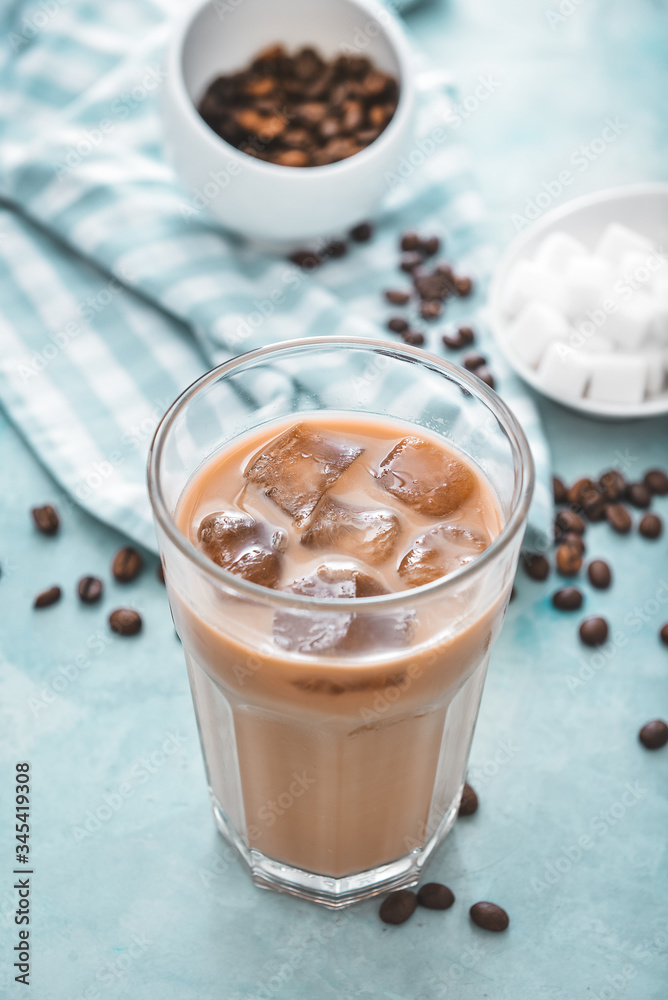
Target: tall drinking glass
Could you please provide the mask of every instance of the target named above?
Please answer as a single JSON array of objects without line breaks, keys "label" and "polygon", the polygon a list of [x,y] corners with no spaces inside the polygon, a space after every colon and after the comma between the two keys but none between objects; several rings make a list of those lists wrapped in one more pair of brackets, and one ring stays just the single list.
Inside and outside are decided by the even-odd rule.
[{"label": "tall drinking glass", "polygon": [[[354,338],[319,338],[280,344],[241,356],[204,375],[173,404],[157,430],[149,458],[149,486],[172,613],[183,644],[201,740],[214,816],[220,832],[236,849],[256,883],[336,907],[385,891],[414,884],[456,818],[491,648],[501,626],[515,572],[533,486],[533,465],[525,436],[507,405],[473,375],[421,350]],[[277,425],[329,414],[402,422],[459,452],[492,489],[502,528],[487,550],[453,573],[415,589],[368,598],[318,599],[262,587],[224,570],[205,556],[178,528],[178,509],[184,490],[207,461],[249,433]],[[373,645],[317,656],[279,648],[272,636],[276,614],[356,617],[375,639]],[[417,623],[408,646],[399,649],[390,641],[392,620],[408,615]]]}]

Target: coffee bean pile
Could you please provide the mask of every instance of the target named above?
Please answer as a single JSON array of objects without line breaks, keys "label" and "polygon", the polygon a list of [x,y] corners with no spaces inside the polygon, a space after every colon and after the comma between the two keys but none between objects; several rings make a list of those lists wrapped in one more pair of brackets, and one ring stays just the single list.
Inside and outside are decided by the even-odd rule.
[{"label": "coffee bean pile", "polygon": [[[557,510],[554,529],[556,571],[563,577],[576,577],[582,570],[586,548],[584,537],[589,523],[606,522],[615,533],[628,534],[633,530],[633,519],[629,507],[647,511],[656,496],[668,496],[668,473],[658,469],[648,470],[641,481],[629,482],[618,469],[604,472],[597,480],[585,477],[568,486],[557,476],[553,476],[553,495]],[[579,638],[584,645],[595,648],[604,644],[609,636],[609,624],[604,617],[591,616],[581,622],[578,629]],[[661,720],[652,720],[639,733],[640,742],[648,749],[657,749],[668,743],[668,726]],[[581,609],[584,598],[582,593],[575,585],[557,589],[552,598],[552,605],[560,611],[571,612]],[[586,570],[590,585],[597,590],[606,590],[612,585],[613,577],[610,566],[603,559],[593,559],[588,564]],[[525,572],[535,581],[545,581],[550,573],[550,561],[541,553],[524,554],[522,561]],[[652,512],[643,513],[638,525],[638,535],[652,542],[663,534],[663,522],[660,516]],[[668,622],[660,628],[660,639],[668,646]]]},{"label": "coffee bean pile", "polygon": [[[135,581],[143,571],[143,557],[134,547],[126,546],[119,550],[112,560],[111,569],[112,575],[117,582],[125,585]],[[114,633],[124,636],[135,636],[141,631],[143,623],[141,616],[137,611],[130,608],[123,607],[113,610],[109,616],[109,626]],[[32,508],[31,514],[36,528],[44,536],[54,536],[59,532],[60,520],[53,505]],[[77,595],[82,604],[91,605],[99,603],[103,597],[104,585],[100,578],[92,575],[86,575],[79,580],[76,590]],[[53,605],[61,600],[63,592],[60,586],[54,585],[41,592],[34,598],[33,605],[35,609],[42,609]],[[164,584],[164,573],[160,564],[156,572],[157,579]]]},{"label": "coffee bean pile", "polygon": [[226,141],[249,156],[281,166],[301,168],[323,166],[343,160],[361,151],[381,135],[393,117],[399,98],[399,86],[395,77],[380,70],[365,56],[341,55],[328,62],[314,47],[303,47],[292,56],[278,43],[264,50],[243,70],[216,78],[208,87],[198,106],[199,113],[210,128]]}]

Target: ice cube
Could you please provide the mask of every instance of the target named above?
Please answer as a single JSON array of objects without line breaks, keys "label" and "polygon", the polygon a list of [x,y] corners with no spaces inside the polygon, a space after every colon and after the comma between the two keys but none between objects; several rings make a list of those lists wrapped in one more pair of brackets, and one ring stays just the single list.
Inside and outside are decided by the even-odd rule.
[{"label": "ice cube", "polygon": [[559,342],[552,342],[547,348],[538,368],[537,374],[541,385],[549,393],[571,399],[580,398],[584,392],[592,370],[591,360],[580,351],[570,348]]},{"label": "ice cube", "polygon": [[282,510],[293,517],[295,523],[301,524],[308,518],[324,494],[363,451],[361,446],[326,438],[304,423],[295,425],[268,444],[246,469],[245,476],[250,482],[262,488],[265,494]]},{"label": "ice cube", "polygon": [[568,325],[563,315],[553,307],[537,300],[531,300],[524,307],[518,316],[511,324],[508,331],[508,339],[517,353],[529,367],[536,368],[548,343],[556,339],[566,341],[569,331]]},{"label": "ice cube", "polygon": [[281,561],[278,553],[283,547],[283,532],[272,529],[241,512],[233,511],[216,511],[205,516],[199,525],[197,539],[202,550],[211,560],[221,567],[254,583],[271,588],[276,587],[281,573]]},{"label": "ice cube", "polygon": [[605,260],[595,256],[583,255],[571,258],[566,269],[565,275],[568,315],[572,317],[580,316],[587,312],[601,306],[604,299],[610,293],[614,279],[614,273],[609,263]]},{"label": "ice cube", "polygon": [[565,286],[562,276],[528,259],[522,259],[514,265],[509,274],[503,292],[503,308],[507,316],[514,316],[532,299],[538,299],[551,305],[555,308],[563,311],[565,307]]},{"label": "ice cube", "polygon": [[411,548],[403,557],[398,568],[399,574],[408,587],[414,588],[433,581],[469,563],[490,544],[489,536],[461,525],[438,525],[414,540]]},{"label": "ice cube", "polygon": [[635,252],[642,253],[646,257],[653,252],[653,246],[650,240],[631,229],[619,223],[615,222],[608,225],[604,231],[595,249],[595,255],[605,259],[610,264],[615,267],[619,266],[625,253]]},{"label": "ice cube", "polygon": [[461,506],[474,491],[476,484],[476,478],[472,470],[465,464],[434,445],[418,438],[409,437],[401,440],[380,463],[377,477],[384,488],[392,495],[419,513],[439,517],[448,515]]},{"label": "ice cube", "polygon": [[307,528],[301,536],[301,544],[314,549],[328,549],[339,554],[353,556],[370,565],[378,565],[390,557],[394,549],[400,528],[399,518],[394,512],[386,510],[366,510],[353,507],[329,496],[325,496],[317,507]]},{"label": "ice cube", "polygon": [[[277,612],[274,619],[273,630],[274,641],[280,648],[310,655],[319,655],[345,651],[360,651],[408,646],[415,627],[415,615],[409,611],[390,614],[357,614],[353,612],[327,613],[312,607],[301,611],[294,610]],[[289,592],[317,599],[363,598],[379,596],[389,592],[376,579],[354,567],[333,567],[322,564],[312,575],[295,581],[285,588]]]},{"label": "ice cube", "polygon": [[625,404],[639,403],[644,399],[648,375],[647,358],[643,355],[620,353],[597,357],[592,374],[588,394],[589,398],[601,402]]},{"label": "ice cube", "polygon": [[541,241],[534,258],[536,263],[550,270],[563,273],[572,257],[586,254],[587,250],[584,244],[574,237],[563,231],[554,231]]},{"label": "ice cube", "polygon": [[615,311],[608,314],[602,332],[611,340],[618,344],[623,350],[632,351],[638,349],[647,339],[650,333],[655,316],[655,310],[652,298],[644,292],[638,291],[620,303]]}]

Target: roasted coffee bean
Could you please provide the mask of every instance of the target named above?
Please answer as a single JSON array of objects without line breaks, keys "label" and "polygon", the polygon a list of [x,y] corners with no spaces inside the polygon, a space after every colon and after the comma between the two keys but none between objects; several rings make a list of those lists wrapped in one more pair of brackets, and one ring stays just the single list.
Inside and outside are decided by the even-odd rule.
[{"label": "roasted coffee bean", "polygon": [[642,727],[639,733],[639,741],[648,749],[653,750],[660,749],[668,743],[668,725],[662,720],[656,719],[648,722]]},{"label": "roasted coffee bean", "polygon": [[487,359],[482,354],[471,352],[463,357],[462,362],[463,366],[469,371],[475,372],[480,368],[487,364]]},{"label": "roasted coffee bean", "polygon": [[568,545],[576,550],[580,555],[584,554],[586,547],[582,536],[571,531],[560,535],[559,540],[560,544]]},{"label": "roasted coffee bean", "polygon": [[608,625],[605,619],[598,617],[591,617],[583,621],[579,629],[579,634],[581,639],[584,644],[592,647],[596,647],[604,643],[608,636]]},{"label": "roasted coffee bean", "polygon": [[628,502],[637,508],[644,509],[650,506],[651,502],[651,493],[647,486],[643,483],[633,483],[627,485],[626,495]]},{"label": "roasted coffee bean", "polygon": [[393,317],[387,321],[387,326],[390,331],[400,334],[406,331],[409,326],[407,320],[402,317]]},{"label": "roasted coffee bean", "polygon": [[417,331],[408,330],[401,335],[403,342],[410,346],[423,346],[425,339],[423,334]]},{"label": "roasted coffee bean", "polygon": [[484,365],[476,368],[474,373],[479,379],[487,384],[490,388],[494,389],[496,384],[494,376],[488,367]]},{"label": "roasted coffee bean", "polygon": [[468,816],[474,814],[478,808],[478,798],[474,789],[467,783],[465,783],[459,808],[458,815],[463,816]]},{"label": "roasted coffee bean", "polygon": [[581,607],[583,600],[583,595],[576,587],[567,587],[559,590],[553,595],[552,602],[555,608],[564,611],[570,611],[577,610]]},{"label": "roasted coffee bean", "polygon": [[43,608],[54,604],[60,600],[62,592],[60,587],[56,585],[51,587],[37,595],[34,600],[34,608]]},{"label": "roasted coffee bean", "polygon": [[315,270],[322,262],[321,258],[313,251],[309,250],[298,250],[290,255],[290,261],[304,270]]},{"label": "roasted coffee bean", "polygon": [[497,905],[486,901],[475,903],[469,910],[471,918],[476,925],[483,929],[496,932],[500,932],[506,930],[509,925],[509,918],[505,910]]},{"label": "roasted coffee bean", "polygon": [[326,256],[334,259],[338,259],[346,255],[347,251],[347,244],[341,240],[332,240],[327,246],[324,252]]},{"label": "roasted coffee bean", "polygon": [[587,518],[592,522],[598,522],[605,519],[607,502],[603,493],[597,485],[593,485],[585,487],[580,491],[580,504]]},{"label": "roasted coffee bean", "polygon": [[162,564],[159,564],[156,570],[156,577],[159,583],[165,585],[165,579],[164,570]]},{"label": "roasted coffee bean", "polygon": [[131,547],[124,547],[117,552],[112,563],[112,574],[117,581],[123,583],[127,583],[132,581],[137,578],[143,567],[143,561],[139,552]]},{"label": "roasted coffee bean", "polygon": [[45,506],[32,508],[31,513],[37,530],[44,535],[51,536],[56,534],[59,528],[59,518],[55,508],[51,505],[43,505]]},{"label": "roasted coffee bean", "polygon": [[417,897],[415,893],[407,889],[403,889],[392,893],[386,897],[380,907],[379,912],[380,919],[384,922],[389,924],[396,925],[402,924],[412,916],[417,906]]},{"label": "roasted coffee bean", "polygon": [[349,234],[351,239],[356,242],[361,243],[367,242],[372,238],[373,232],[373,227],[371,223],[367,222],[363,222],[351,229]]},{"label": "roasted coffee bean", "polygon": [[428,300],[436,299],[440,301],[445,301],[452,293],[452,287],[450,279],[444,274],[436,270],[430,273],[419,268],[413,270],[413,281],[417,292],[421,299]]},{"label": "roasted coffee bean", "polygon": [[545,556],[538,554],[528,554],[523,559],[523,565],[528,576],[534,580],[539,581],[544,581],[547,577],[549,573],[549,564]]},{"label": "roasted coffee bean", "polygon": [[77,591],[79,597],[82,602],[88,604],[92,604],[97,602],[101,599],[103,591],[103,584],[101,580],[93,576],[87,576],[79,580]]},{"label": "roasted coffee bean", "polygon": [[430,257],[438,253],[440,246],[440,239],[436,236],[432,236],[425,239],[421,239],[418,247],[426,257]]},{"label": "roasted coffee bean", "polygon": [[611,470],[601,475],[599,479],[599,484],[603,490],[606,498],[609,502],[614,503],[621,499],[624,496],[626,488],[626,481],[622,474],[616,470]]},{"label": "roasted coffee bean", "polygon": [[553,497],[556,504],[566,503],[567,499],[567,490],[563,481],[557,476],[553,476],[552,479]]},{"label": "roasted coffee bean", "polygon": [[468,297],[471,293],[473,289],[473,281],[468,277],[455,277],[454,282],[456,293],[460,297]]},{"label": "roasted coffee bean", "polygon": [[643,481],[644,484],[652,494],[659,495],[664,495],[668,494],[668,475],[661,470],[655,469],[646,471]]},{"label": "roasted coffee bean", "polygon": [[410,251],[403,254],[400,261],[400,267],[404,272],[409,273],[413,272],[418,267],[422,264],[422,257],[420,253],[416,251]]},{"label": "roasted coffee bean", "polygon": [[466,346],[458,333],[453,336],[446,334],[442,336],[442,342],[447,349],[457,350]]},{"label": "roasted coffee bean", "polygon": [[109,617],[109,623],[112,631],[120,635],[127,636],[133,636],[139,633],[142,627],[142,619],[138,612],[127,608],[120,608],[113,611]]},{"label": "roasted coffee bean", "polygon": [[557,512],[555,522],[560,529],[564,532],[573,532],[579,534],[584,534],[586,527],[585,522],[576,512],[568,509]]},{"label": "roasted coffee bean", "polygon": [[610,586],[612,578],[610,567],[604,560],[593,560],[589,565],[587,571],[590,583],[597,589],[606,589]]},{"label": "roasted coffee bean", "polygon": [[572,576],[577,574],[581,568],[582,564],[582,557],[575,547],[565,544],[560,544],[555,555],[556,566],[559,573],[565,576]]},{"label": "roasted coffee bean", "polygon": [[567,497],[568,502],[573,505],[581,506],[581,494],[583,489],[592,487],[593,485],[592,480],[588,478],[581,478],[571,485],[568,490]]},{"label": "roasted coffee bean", "polygon": [[397,290],[385,290],[385,299],[392,304],[397,305],[404,305],[408,303],[410,299],[410,293],[408,292]]},{"label": "roasted coffee bean", "polygon": [[407,232],[402,235],[400,242],[400,249],[405,252],[416,251],[420,249],[420,239],[417,233],[413,232]]},{"label": "roasted coffee bean", "polygon": [[662,534],[663,524],[660,517],[652,513],[648,513],[643,516],[639,524],[639,533],[648,539],[657,539]]},{"label": "roasted coffee bean", "polygon": [[438,883],[427,883],[418,890],[417,897],[418,904],[426,908],[437,910],[447,910],[455,903],[455,897],[451,890],[445,885]]},{"label": "roasted coffee bean", "polygon": [[606,514],[607,520],[613,530],[621,534],[626,534],[631,530],[632,520],[628,510],[621,504],[616,503],[612,504],[608,504],[606,508]]},{"label": "roasted coffee bean", "polygon": [[475,340],[475,334],[472,328],[465,326],[461,326],[458,331],[458,337],[464,346],[469,346],[473,344]]},{"label": "roasted coffee bean", "polygon": [[666,622],[661,628],[659,632],[660,640],[668,647],[668,622]]},{"label": "roasted coffee bean", "polygon": [[421,317],[426,320],[435,320],[440,316],[442,309],[441,301],[436,300],[423,300],[420,305],[420,309],[419,309]]}]

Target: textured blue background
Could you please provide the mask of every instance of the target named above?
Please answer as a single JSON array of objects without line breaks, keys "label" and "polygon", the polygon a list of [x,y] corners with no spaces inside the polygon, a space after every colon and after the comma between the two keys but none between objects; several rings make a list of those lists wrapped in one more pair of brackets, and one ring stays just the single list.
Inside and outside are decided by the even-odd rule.
[{"label": "textured blue background", "polygon": [[[2,661],[0,675],[0,857],[0,987],[3,998],[29,994],[11,981],[14,905],[8,831],[13,762],[19,757],[33,762],[33,995],[41,1000],[158,1000],[312,1000],[408,1000],[456,997],[462,1000],[613,1000],[659,1000],[667,995],[668,912],[665,906],[668,749],[650,755],[637,743],[637,728],[650,717],[668,714],[668,650],[657,641],[658,626],[668,619],[668,541],[615,536],[602,524],[588,530],[589,555],[610,558],[616,578],[609,592],[586,591],[585,610],[606,615],[619,641],[603,654],[584,652],[575,635],[579,615],[559,615],[549,604],[557,579],[539,585],[522,576],[494,655],[470,765],[482,803],[477,816],[460,821],[428,872],[451,886],[458,900],[447,914],[420,912],[401,929],[380,924],[373,901],[338,915],[255,889],[217,835],[211,821],[185,670],[163,590],[149,565],[142,580],[126,588],[109,582],[109,561],[123,539],[68,505],[13,429],[0,417],[0,529]],[[517,231],[512,218],[565,168],[573,170],[575,181],[553,204],[588,190],[644,179],[668,180],[665,104],[668,37],[666,4],[662,0],[561,2],[561,21],[557,2],[462,0],[424,5],[409,16],[413,30],[434,61],[452,69],[463,96],[474,95],[481,77],[496,81],[492,95],[462,120],[461,135],[471,150],[489,208],[489,228],[500,249]],[[540,403],[557,468],[567,480],[622,463],[631,479],[668,460],[668,420],[622,425],[584,421],[551,404]],[[481,897],[498,901],[510,911],[511,928],[505,935],[491,936],[469,925],[467,907]],[[134,641],[110,636],[105,623],[110,608],[130,602],[145,615],[145,631]],[[35,535],[27,515],[30,505],[51,500],[62,510],[62,532],[54,540]],[[86,572],[102,574],[108,586],[102,606],[83,609],[73,595],[76,579]],[[623,124],[619,138],[581,171],[572,160],[600,134],[608,117]],[[62,604],[37,614],[31,608],[34,593],[56,581],[66,589]],[[75,833],[107,797],[119,808],[84,840]],[[583,835],[590,837],[579,858],[576,845]],[[668,498],[654,508],[668,518]],[[120,784],[131,786],[119,805]]]}]

